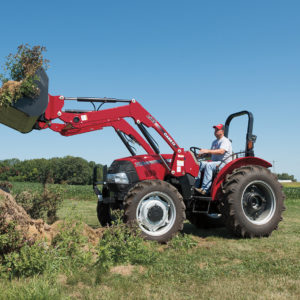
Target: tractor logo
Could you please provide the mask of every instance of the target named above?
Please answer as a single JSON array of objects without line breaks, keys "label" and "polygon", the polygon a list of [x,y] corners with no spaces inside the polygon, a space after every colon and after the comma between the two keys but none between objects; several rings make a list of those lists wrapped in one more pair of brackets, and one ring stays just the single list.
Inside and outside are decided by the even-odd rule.
[{"label": "tractor logo", "polygon": [[154,124],[158,122],[150,115],[147,116],[147,118]]},{"label": "tractor logo", "polygon": [[173,146],[176,147],[176,143],[170,138],[166,132],[164,132],[164,135]]}]

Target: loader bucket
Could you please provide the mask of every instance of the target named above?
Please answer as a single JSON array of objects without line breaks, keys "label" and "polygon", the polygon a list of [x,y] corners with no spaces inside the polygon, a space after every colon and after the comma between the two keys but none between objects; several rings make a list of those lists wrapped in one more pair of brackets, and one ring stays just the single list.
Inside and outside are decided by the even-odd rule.
[{"label": "loader bucket", "polygon": [[12,128],[22,133],[26,133],[30,132],[33,128],[36,122],[39,118],[45,111],[48,105],[48,77],[44,69],[39,69],[36,74],[40,78],[36,82],[36,84],[40,90],[40,94],[37,98],[33,99],[25,97],[20,99],[15,103],[11,106],[7,107],[0,107],[0,123]]}]

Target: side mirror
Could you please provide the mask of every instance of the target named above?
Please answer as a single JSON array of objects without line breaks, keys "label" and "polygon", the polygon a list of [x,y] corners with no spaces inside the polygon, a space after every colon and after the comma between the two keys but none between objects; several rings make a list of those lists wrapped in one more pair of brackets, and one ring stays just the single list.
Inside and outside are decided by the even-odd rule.
[{"label": "side mirror", "polygon": [[103,182],[106,182],[107,180],[107,165],[104,165],[103,168]]},{"label": "side mirror", "polygon": [[102,169],[102,181],[98,181],[98,168],[100,167],[96,166],[94,167],[93,172],[93,186],[96,186],[98,184],[102,184],[106,182],[107,180],[107,165],[104,165]]},{"label": "side mirror", "polygon": [[98,197],[99,201],[102,201],[102,192],[98,189],[97,185],[100,184],[105,184],[107,176],[107,165],[104,165],[102,169],[103,173],[102,174],[103,181],[98,181],[98,166],[95,166],[93,170],[93,189],[95,193]]}]

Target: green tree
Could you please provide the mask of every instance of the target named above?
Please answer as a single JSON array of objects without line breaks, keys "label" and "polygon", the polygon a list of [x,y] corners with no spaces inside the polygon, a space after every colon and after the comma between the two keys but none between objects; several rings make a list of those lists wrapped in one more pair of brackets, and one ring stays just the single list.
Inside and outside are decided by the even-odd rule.
[{"label": "green tree", "polygon": [[278,179],[283,180],[293,180],[291,181],[295,182],[298,180],[293,176],[295,175],[290,175],[287,173],[280,173],[282,174],[277,174]]},{"label": "green tree", "polygon": [[[36,159],[20,161],[16,159],[0,161],[0,180],[37,182],[44,183],[55,183],[59,184],[63,183],[68,184],[81,185],[92,184],[93,170],[96,165],[99,167],[99,171],[103,170],[101,166],[92,161],[89,162],[82,158],[78,157],[67,156],[62,158],[40,159]],[[98,175],[98,180],[102,180],[101,179]]]}]

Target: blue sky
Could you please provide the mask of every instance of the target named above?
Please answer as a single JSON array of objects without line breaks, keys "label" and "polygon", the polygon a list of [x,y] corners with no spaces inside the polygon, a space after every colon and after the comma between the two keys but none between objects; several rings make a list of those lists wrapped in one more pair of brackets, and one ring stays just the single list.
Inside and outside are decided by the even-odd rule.
[{"label": "blue sky", "polygon": [[[291,0],[213,1],[155,1],[100,1],[17,1],[1,3],[1,35],[0,60],[1,66],[7,53],[15,52],[18,45],[24,43],[44,45],[48,48],[47,57],[51,61],[48,73],[50,80],[49,92],[53,95],[135,98],[166,128],[180,146],[187,149],[191,146],[209,147],[214,137],[212,126],[225,121],[229,114],[242,110],[250,110],[254,115],[254,132],[257,136],[256,155],[271,162],[275,161],[275,171],[293,173],[300,181],[300,141],[299,136],[300,84],[300,2]],[[22,159],[71,155],[78,156],[101,163],[109,164],[116,158],[127,156],[128,152],[111,128],[91,133],[65,138],[50,130],[36,131],[24,135],[0,124],[1,147],[0,159],[16,157]],[[233,120],[230,132],[234,150],[238,151],[244,148],[246,125],[246,118]],[[167,146],[161,145],[162,152],[171,152]]]}]

